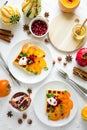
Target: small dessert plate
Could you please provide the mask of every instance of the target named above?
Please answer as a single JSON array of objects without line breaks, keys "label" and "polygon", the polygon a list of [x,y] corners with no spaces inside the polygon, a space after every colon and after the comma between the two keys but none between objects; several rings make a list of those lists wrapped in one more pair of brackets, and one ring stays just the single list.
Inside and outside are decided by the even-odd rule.
[{"label": "small dessert plate", "polygon": [[[25,39],[27,40],[23,40],[19,42],[13,47],[8,56],[7,63],[10,71],[16,79],[17,79],[23,83],[32,84],[38,83],[39,82],[45,79],[48,75],[51,70],[52,66],[53,59],[50,51],[47,47],[47,46],[43,44],[45,43],[40,40],[34,39]],[[46,71],[43,70],[41,73],[42,74],[34,75],[30,75],[27,73],[26,73],[19,68],[13,64],[14,59],[15,59],[21,50],[21,49],[26,42],[31,42],[32,44],[33,45],[34,45],[40,48],[44,51],[46,55],[45,58],[44,58],[47,64],[48,70]]]},{"label": "small dessert plate", "polygon": [[29,25],[29,28],[32,35],[38,38],[44,37],[48,32],[48,23],[46,19],[42,17],[35,17],[37,18],[32,19]]},{"label": "small dessert plate", "polygon": [[[39,88],[33,100],[33,107],[36,115],[41,122],[49,126],[54,127],[58,127],[66,125],[72,121],[76,114],[78,107],[78,101],[76,97],[75,91],[74,90],[71,86],[66,83],[59,81],[52,81],[50,82],[49,82],[45,84],[41,87]],[[71,96],[71,100],[73,101],[73,107],[70,113],[69,117],[55,121],[49,120],[47,115],[46,112],[46,93],[48,89],[57,90],[61,91],[62,89],[62,91],[65,90],[69,92]]]}]

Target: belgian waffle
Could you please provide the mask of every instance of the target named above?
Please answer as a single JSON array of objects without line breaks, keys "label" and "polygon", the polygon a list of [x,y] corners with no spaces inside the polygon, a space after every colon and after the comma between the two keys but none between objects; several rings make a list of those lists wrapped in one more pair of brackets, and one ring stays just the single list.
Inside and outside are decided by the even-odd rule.
[{"label": "belgian waffle", "polygon": [[13,62],[13,64],[17,66],[19,68],[27,72],[27,73],[31,74],[30,70],[29,72],[28,69],[29,68],[28,65],[24,66],[26,65],[23,66],[19,65],[19,61],[21,57],[20,58],[20,54],[22,54],[22,51],[21,51],[18,56],[17,56]]},{"label": "belgian waffle", "polygon": [[[70,111],[73,107],[73,103],[71,99],[70,98],[70,93],[68,91],[64,90],[65,91],[54,90],[48,89],[46,93],[46,114],[48,115],[48,119],[55,121],[61,119],[62,119],[69,116],[70,115]],[[51,100],[53,99],[51,98],[52,96],[54,100],[55,98],[57,102],[58,103],[54,106],[50,104],[49,105],[48,99]]]},{"label": "belgian waffle", "polygon": [[[28,42],[24,44],[20,52],[13,62],[14,66],[15,65],[22,70],[23,70],[29,74],[34,74],[32,73],[36,74],[40,74],[43,67],[44,69],[46,67],[46,63],[44,59],[45,55],[45,52],[39,48],[35,46],[34,46],[29,42]],[[32,60],[30,59],[33,63],[24,65],[20,65],[19,62],[21,58],[21,55],[26,55],[27,53],[27,58],[29,59],[31,55]]]},{"label": "belgian waffle", "polygon": [[[48,95],[48,94],[51,95],[52,95],[58,99],[58,97],[61,92],[62,91],[48,89],[46,95]],[[46,113],[50,113],[49,106],[50,108],[50,106],[47,101],[48,97],[47,99],[47,96],[46,97]]]}]

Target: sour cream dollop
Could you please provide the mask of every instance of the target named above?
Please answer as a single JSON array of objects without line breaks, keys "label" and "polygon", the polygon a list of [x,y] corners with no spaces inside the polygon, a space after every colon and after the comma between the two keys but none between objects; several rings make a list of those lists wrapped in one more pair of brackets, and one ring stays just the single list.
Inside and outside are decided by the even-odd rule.
[{"label": "sour cream dollop", "polygon": [[48,98],[47,101],[50,105],[55,106],[57,105],[57,102],[55,98],[51,97],[52,98]]},{"label": "sour cream dollop", "polygon": [[20,57],[19,64],[20,65],[27,65],[27,57],[22,57],[21,59]]}]

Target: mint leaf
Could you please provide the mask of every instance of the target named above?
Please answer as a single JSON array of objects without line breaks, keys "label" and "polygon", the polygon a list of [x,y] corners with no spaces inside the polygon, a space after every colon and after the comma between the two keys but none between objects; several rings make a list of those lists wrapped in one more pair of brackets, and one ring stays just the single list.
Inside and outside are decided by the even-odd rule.
[{"label": "mint leaf", "polygon": [[44,67],[44,70],[47,71],[48,69],[48,67]]},{"label": "mint leaf", "polygon": [[48,119],[50,120],[50,115],[48,115]]},{"label": "mint leaf", "polygon": [[46,95],[48,99],[49,98],[54,97],[54,96],[53,92],[52,94],[47,93]]},{"label": "mint leaf", "polygon": [[30,71],[30,68],[26,68],[27,71]]},{"label": "mint leaf", "polygon": [[58,112],[60,113],[58,114],[62,114],[63,112],[63,110],[61,108]]},{"label": "mint leaf", "polygon": [[65,95],[67,92],[67,90],[65,90],[64,93]]},{"label": "mint leaf", "polygon": [[20,57],[24,57],[27,56],[27,53],[22,53],[21,52]]},{"label": "mint leaf", "polygon": [[51,112],[54,112],[54,109],[51,105],[49,109]]},{"label": "mint leaf", "polygon": [[35,75],[39,74],[37,73],[39,72],[34,72]]}]

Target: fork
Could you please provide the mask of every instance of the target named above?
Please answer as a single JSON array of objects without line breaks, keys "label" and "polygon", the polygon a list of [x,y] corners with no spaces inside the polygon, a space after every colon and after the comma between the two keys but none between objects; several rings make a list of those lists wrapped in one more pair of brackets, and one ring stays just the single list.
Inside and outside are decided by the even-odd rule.
[{"label": "fork", "polygon": [[58,74],[66,80],[76,91],[80,92],[83,96],[87,98],[87,89],[84,88],[80,85],[75,82],[71,79],[69,77],[67,73],[60,69],[59,71],[58,69]]},{"label": "fork", "polygon": [[19,86],[20,84],[20,82],[13,76],[8,67],[4,59],[3,58],[1,52],[0,54],[0,58],[2,62],[1,64],[0,62],[1,67],[8,72],[13,82],[16,82]]}]

